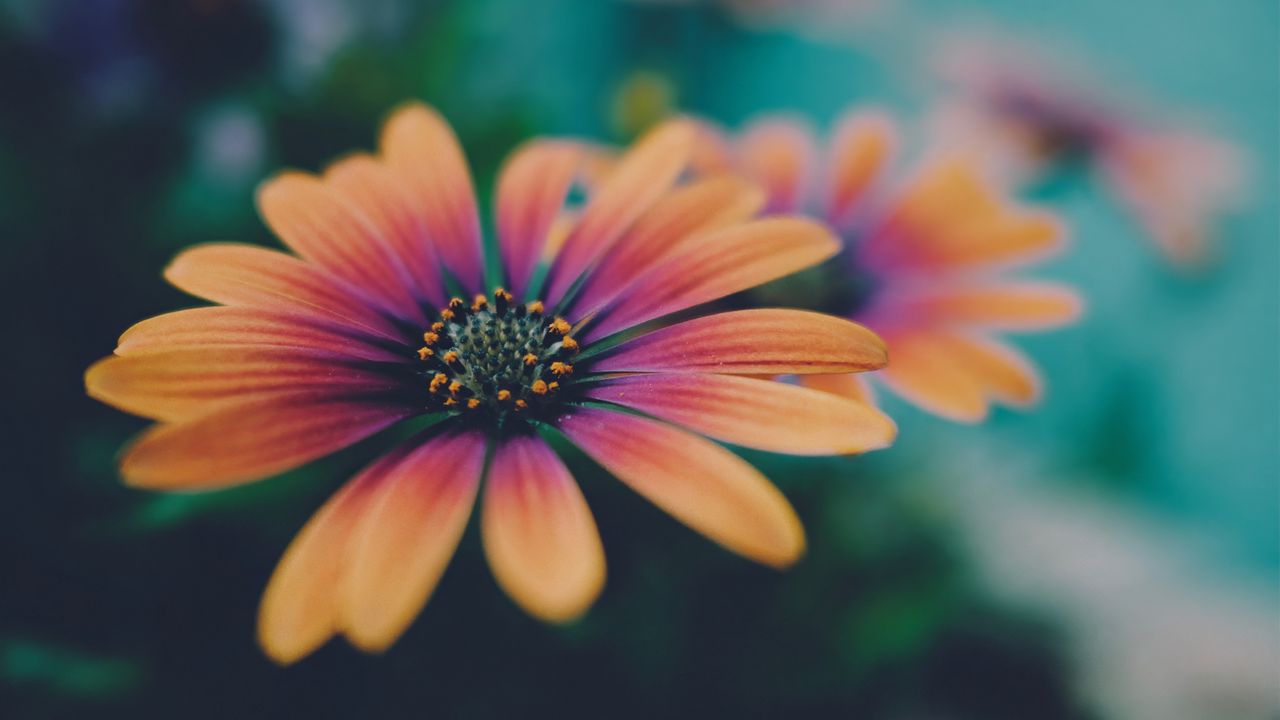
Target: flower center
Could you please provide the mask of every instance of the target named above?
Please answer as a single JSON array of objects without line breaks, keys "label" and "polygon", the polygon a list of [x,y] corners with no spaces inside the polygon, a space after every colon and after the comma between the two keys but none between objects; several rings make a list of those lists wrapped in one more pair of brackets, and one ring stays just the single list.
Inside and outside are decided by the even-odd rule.
[{"label": "flower center", "polygon": [[492,301],[478,294],[470,305],[455,296],[423,336],[423,345],[417,352],[422,374],[427,383],[429,410],[463,413],[489,413],[500,418],[509,413],[535,413],[556,403],[573,373],[572,359],[579,349],[578,343],[570,335],[572,328],[563,318],[545,316],[542,302],[534,301],[523,305],[513,304],[513,295],[500,288],[494,292]]}]

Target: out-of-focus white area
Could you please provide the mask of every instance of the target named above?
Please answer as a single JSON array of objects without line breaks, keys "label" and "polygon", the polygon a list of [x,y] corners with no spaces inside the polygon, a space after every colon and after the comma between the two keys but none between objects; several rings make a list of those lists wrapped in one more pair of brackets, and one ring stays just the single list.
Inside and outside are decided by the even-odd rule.
[{"label": "out-of-focus white area", "polygon": [[1139,511],[1090,488],[1099,486],[1087,478],[1059,478],[1053,483],[1030,453],[984,443],[974,446],[949,448],[953,471],[936,479],[942,502],[951,509],[978,580],[995,599],[1037,612],[1064,631],[1080,691],[1107,717],[1138,720],[1269,720],[1280,716],[1280,592],[1272,578],[1206,569],[1214,538]]}]

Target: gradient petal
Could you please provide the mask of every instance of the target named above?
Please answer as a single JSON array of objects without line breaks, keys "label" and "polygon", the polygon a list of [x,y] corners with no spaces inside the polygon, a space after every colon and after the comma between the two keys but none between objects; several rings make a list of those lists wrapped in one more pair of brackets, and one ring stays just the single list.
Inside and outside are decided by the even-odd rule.
[{"label": "gradient petal", "polygon": [[885,343],[869,329],[850,321],[815,312],[783,309],[754,309],[719,313],[669,326],[625,342],[605,358],[593,362],[592,370],[602,372],[633,371],[715,373],[746,375],[771,375],[854,372],[878,369],[887,363]]},{"label": "gradient petal", "polygon": [[592,196],[579,221],[556,256],[547,279],[547,287],[543,297],[549,306],[557,305],[574,282],[655,202],[671,188],[686,165],[695,132],[691,123],[675,120],[664,123],[645,135],[621,158],[616,168],[609,173],[599,190]]},{"label": "gradient petal", "polygon": [[872,187],[883,174],[897,150],[897,128],[887,114],[876,111],[862,111],[848,114],[840,123],[833,137],[826,188],[825,209],[827,220],[837,226],[844,226],[867,197]]},{"label": "gradient petal", "polygon": [[948,345],[926,332],[886,336],[889,343],[892,360],[889,366],[876,375],[887,387],[905,399],[934,414],[960,422],[977,422],[985,418],[989,410],[982,387],[967,369],[954,362],[947,353]]},{"label": "gradient petal", "polygon": [[526,144],[513,153],[500,173],[496,194],[496,221],[508,289],[518,297],[523,297],[531,274],[540,257],[552,226],[560,215],[569,190],[584,159],[584,148],[569,142],[535,141]]},{"label": "gradient petal", "polygon": [[802,526],[783,494],[750,465],[723,447],[663,423],[632,415],[593,408],[580,408],[560,418],[557,425],[570,439],[624,483],[691,528],[732,551],[773,567],[791,566],[803,553],[805,544]]},{"label": "gradient petal", "polygon": [[592,386],[586,396],[632,408],[726,442],[774,452],[802,455],[854,454],[889,446],[896,435],[896,426],[887,416],[870,406],[824,392],[763,379],[715,375],[659,374],[613,378]]},{"label": "gradient petal", "polygon": [[484,461],[486,440],[482,434],[468,431],[441,435],[419,446],[388,472],[378,498],[363,516],[347,554],[347,568],[340,591],[339,610],[343,629],[354,644],[367,651],[380,651],[390,646],[409,626],[432,594],[460,539],[473,505]]},{"label": "gradient petal", "polygon": [[873,406],[877,405],[876,398],[866,375],[857,373],[799,375],[796,379],[801,386],[816,390],[833,394],[858,402]]},{"label": "gradient petal", "polygon": [[1006,403],[1019,406],[1028,406],[1038,401],[1041,391],[1041,384],[1034,366],[1023,355],[1004,343],[976,336],[953,334],[937,335],[935,340],[944,345],[947,357],[958,366],[964,369],[983,389],[987,396]]},{"label": "gradient petal", "polygon": [[403,337],[386,318],[370,307],[368,300],[337,278],[297,258],[280,252],[243,244],[225,243],[198,246],[180,253],[165,270],[165,278],[175,286],[198,297],[225,305],[302,313],[341,326],[354,326],[372,334],[399,341]]},{"label": "gradient petal", "polygon": [[406,452],[403,448],[384,457],[348,482],[316,512],[291,543],[279,562],[265,590],[259,610],[258,637],[260,644],[269,657],[282,664],[289,664],[311,653],[341,629],[338,602],[338,591],[345,571],[351,542],[361,521],[382,488],[386,477],[403,459]]},{"label": "gradient petal", "polygon": [[142,321],[129,328],[119,339],[116,354],[126,356],[156,351],[238,346],[269,347],[297,349],[308,355],[384,362],[402,362],[406,356],[404,352],[393,350],[368,340],[363,333],[341,328],[302,314],[278,312],[256,308],[213,306],[176,311]]},{"label": "gradient petal", "polygon": [[486,482],[481,521],[483,545],[494,575],[506,592],[529,613],[553,623],[573,620],[587,610],[603,588],[605,576],[604,553],[596,526],[580,490],[558,456],[539,437],[518,435],[503,442],[495,452]]},{"label": "gradient petal", "polygon": [[591,271],[574,303],[575,310],[571,315],[575,320],[614,299],[641,273],[660,262],[677,247],[698,233],[722,228],[752,218],[763,204],[765,198],[759,190],[742,180],[726,176],[703,180],[672,191],[657,202],[600,261],[596,268]]},{"label": "gradient petal", "polygon": [[756,286],[814,265],[836,255],[840,244],[821,224],[801,218],[778,217],[759,220],[700,235],[684,244],[664,261],[634,281],[614,304],[603,313],[598,323],[588,331],[588,339],[601,337],[628,327]]},{"label": "gradient petal", "polygon": [[484,283],[481,233],[473,185],[465,156],[456,136],[446,121],[433,109],[418,103],[411,103],[395,111],[384,126],[380,146],[384,160],[405,187],[441,259],[469,293],[480,292]]},{"label": "gradient petal", "polygon": [[813,181],[816,153],[813,134],[797,120],[771,119],[756,123],[742,134],[738,145],[739,168],[746,176],[762,184],[768,197],[767,212],[771,214],[803,212],[806,208],[806,196]]},{"label": "gradient petal", "polygon": [[304,259],[349,282],[367,295],[376,298],[382,306],[400,318],[420,323],[426,320],[418,301],[406,290],[413,284],[404,267],[376,226],[357,208],[317,178],[303,173],[288,172],[261,184],[257,195],[260,214],[277,236]]},{"label": "gradient petal", "polygon": [[310,356],[300,349],[258,346],[209,346],[160,350],[124,356],[111,356],[96,363],[86,371],[85,382],[89,396],[133,414],[166,421],[186,419],[208,413],[217,405],[265,396],[307,391],[337,393],[348,397],[383,395],[404,385],[402,381],[363,363],[344,362],[329,356]]},{"label": "gradient petal", "polygon": [[362,213],[386,242],[396,262],[411,282],[410,289],[413,297],[434,307],[442,307],[447,300],[440,270],[441,264],[426,227],[412,197],[393,172],[375,157],[358,153],[335,163],[325,170],[324,179],[327,185]]},{"label": "gradient petal", "polygon": [[1003,330],[1039,330],[1061,326],[1076,321],[1081,314],[1082,304],[1078,294],[1068,286],[1044,282],[992,282],[987,284],[946,287],[932,291],[919,291],[897,297],[881,311],[916,325],[927,323],[956,326],[969,326]]},{"label": "gradient petal", "polygon": [[128,484],[151,489],[198,490],[229,486],[267,477],[299,466],[350,445],[416,413],[417,409],[388,403],[344,398],[326,390],[265,397],[219,407],[211,413],[178,423],[157,425],[142,434],[128,449],[121,462],[121,472]]}]

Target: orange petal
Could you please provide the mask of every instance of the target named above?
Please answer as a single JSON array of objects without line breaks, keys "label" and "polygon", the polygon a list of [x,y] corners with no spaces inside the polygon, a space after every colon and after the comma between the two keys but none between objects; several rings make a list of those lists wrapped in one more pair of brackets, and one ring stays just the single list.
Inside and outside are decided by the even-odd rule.
[{"label": "orange petal", "polygon": [[613,306],[604,312],[599,323],[589,331],[590,337],[598,337],[753,287],[814,265],[836,255],[840,244],[821,224],[801,218],[776,217],[741,224],[700,235],[683,244],[664,261],[635,280]]},{"label": "orange petal", "polygon": [[568,192],[584,159],[584,148],[568,142],[532,141],[514,152],[500,173],[497,187],[496,212],[499,238],[508,289],[518,297],[523,297],[531,274],[540,257],[552,226],[560,215]]},{"label": "orange petal", "polygon": [[847,320],[815,312],[780,309],[755,309],[714,314],[663,328],[623,343],[612,355],[593,363],[593,371],[691,372],[748,375],[768,375],[854,372],[877,369],[887,364],[885,343],[867,328]]},{"label": "orange petal", "polygon": [[598,192],[592,196],[580,220],[557,255],[548,276],[544,298],[549,305],[556,305],[575,281],[606,250],[656,201],[674,184],[687,162],[695,131],[692,125],[684,121],[672,120],[663,123],[640,139],[609,174]]},{"label": "orange petal", "polygon": [[784,495],[748,463],[718,445],[668,425],[632,415],[582,407],[560,419],[558,425],[570,439],[623,482],[680,521],[732,551],[774,567],[790,566],[803,554],[805,542],[802,526]]},{"label": "orange petal", "polygon": [[495,577],[509,595],[528,612],[546,621],[565,622],[581,616],[604,588],[605,562],[599,535],[582,493],[561,461],[539,437],[517,436],[503,442],[495,452],[486,483],[481,525],[484,548]]},{"label": "orange petal", "polygon": [[342,281],[290,255],[249,245],[226,243],[197,246],[178,255],[165,271],[165,278],[178,288],[202,298],[225,305],[301,313],[346,326],[353,326],[390,339],[402,340],[401,335],[387,319],[371,308],[368,301]]},{"label": "orange petal", "polygon": [[703,180],[675,190],[660,199],[602,259],[599,264],[589,275],[574,305],[576,315],[581,316],[599,308],[622,292],[631,280],[647,269],[657,264],[682,243],[699,233],[721,228],[747,220],[758,212],[765,198],[759,190],[742,180],[729,176],[722,176]]},{"label": "orange petal", "polygon": [[172,349],[105,358],[90,367],[85,376],[85,385],[90,396],[130,413],[167,421],[186,419],[210,412],[217,405],[264,396],[305,391],[330,391],[351,396],[358,394],[383,394],[402,386],[402,382],[383,373],[332,357],[309,355],[299,349],[257,346],[210,346]]},{"label": "orange petal", "polygon": [[1070,324],[1079,318],[1082,307],[1079,295],[1071,288],[1058,284],[1042,282],[1006,282],[966,286],[955,286],[920,294],[894,302],[892,313],[904,318],[928,319],[932,323],[952,325],[977,326],[990,329],[1015,330],[1040,330]]},{"label": "orange petal", "polygon": [[472,181],[465,156],[456,136],[446,121],[433,109],[418,103],[410,103],[395,111],[384,127],[381,139],[382,156],[408,192],[442,260],[469,293],[479,292],[483,285],[483,263],[480,227]]},{"label": "orange petal", "polygon": [[633,408],[726,442],[769,451],[801,455],[854,454],[889,446],[896,435],[896,425],[886,416],[871,406],[827,393],[768,380],[731,376],[656,373],[615,378],[590,387],[587,396]]},{"label": "orange petal", "polygon": [[767,212],[772,213],[792,213],[805,211],[806,195],[813,180],[815,151],[812,133],[795,120],[771,119],[756,123],[743,134],[739,142],[739,167],[746,176],[762,184],[768,196]]},{"label": "orange petal", "polygon": [[895,153],[897,144],[897,130],[892,120],[884,113],[873,111],[851,112],[841,121],[832,142],[826,206],[827,218],[837,224],[847,221],[868,195],[870,188],[883,174]]},{"label": "orange petal", "polygon": [[392,171],[375,157],[358,153],[335,163],[325,170],[324,182],[353,207],[357,208],[389,246],[397,264],[412,281],[412,296],[435,307],[442,307],[446,301],[440,261],[413,198]]},{"label": "orange petal", "polygon": [[840,396],[853,401],[873,406],[877,405],[875,395],[865,375],[854,373],[842,373],[840,374],[831,374],[801,375],[797,377],[798,383],[804,387]]},{"label": "orange petal", "polygon": [[277,236],[304,259],[346,280],[369,296],[377,298],[384,307],[402,318],[421,324],[425,319],[418,301],[408,292],[411,282],[404,265],[396,256],[388,241],[362,212],[317,178],[303,173],[287,172],[265,182],[260,186],[257,197],[260,213]]},{"label": "orange petal", "polygon": [[200,349],[223,346],[242,346],[294,348],[316,355],[330,355],[334,357],[387,362],[403,361],[404,356],[360,337],[360,333],[342,332],[329,323],[316,321],[308,316],[252,308],[213,306],[176,311],[142,321],[129,328],[120,338],[116,355],[131,355],[161,350]]},{"label": "orange petal", "polygon": [[948,358],[967,372],[983,389],[988,396],[1012,405],[1025,406],[1033,404],[1039,399],[1041,387],[1038,375],[1033,365],[1023,356],[1008,345],[980,337],[955,334],[938,335],[935,340],[943,344]]},{"label": "orange petal", "polygon": [[352,642],[366,651],[384,651],[404,632],[428,600],[455,551],[473,506],[484,460],[486,441],[481,433],[467,432],[438,436],[416,449],[386,475],[384,487],[361,521],[347,555],[347,568],[340,591],[339,610],[343,629]]},{"label": "orange petal", "polygon": [[297,535],[283,555],[271,577],[261,602],[258,621],[258,640],[267,655],[280,664],[292,663],[311,653],[340,630],[337,599],[337,593],[345,569],[348,548],[356,529],[381,487],[386,476],[404,457],[403,451],[388,455],[345,484],[310,520]]},{"label": "orange petal", "polygon": [[959,422],[979,422],[987,417],[988,407],[981,384],[974,376],[950,357],[947,344],[926,332],[887,336],[892,362],[876,376],[890,389],[907,400],[932,413]]},{"label": "orange petal", "polygon": [[129,447],[121,462],[121,472],[128,484],[153,489],[198,490],[229,486],[273,475],[342,449],[415,413],[416,409],[381,403],[335,397],[333,392],[304,392],[281,396],[271,396],[226,406],[186,422],[153,426]]}]

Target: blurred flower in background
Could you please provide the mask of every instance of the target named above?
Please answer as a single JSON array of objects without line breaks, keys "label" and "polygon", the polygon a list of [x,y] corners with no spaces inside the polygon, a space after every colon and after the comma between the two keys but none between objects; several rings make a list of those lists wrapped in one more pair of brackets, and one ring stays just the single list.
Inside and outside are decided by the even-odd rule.
[{"label": "blurred flower in background", "polygon": [[1062,61],[1056,63],[1029,42],[990,34],[972,35],[958,34],[941,43],[933,66],[947,89],[934,118],[939,145],[963,149],[997,177],[1012,183],[1027,183],[1085,162],[1130,210],[1168,260],[1185,269],[1203,265],[1213,251],[1214,225],[1223,213],[1240,206],[1243,187],[1243,157],[1227,140],[1194,130],[1190,122],[1179,123],[1162,112],[1158,120],[1146,120],[1111,88],[1102,89],[1085,78],[1085,72]]},{"label": "blurred flower in background", "polygon": [[[1017,205],[964,159],[940,158],[926,160],[914,175],[895,180],[893,166],[898,157],[896,125],[882,112],[854,110],[841,117],[829,143],[821,143],[802,122],[774,118],[755,121],[733,139],[710,127],[704,133],[699,172],[739,172],[766,188],[769,212],[811,214],[834,227],[844,242],[843,254],[816,272],[767,286],[758,293],[760,302],[798,303],[855,319],[878,331],[889,345],[892,363],[874,376],[895,392],[929,411],[957,421],[974,422],[986,418],[992,401],[1027,407],[1039,398],[1040,380],[1030,361],[994,335],[1000,332],[1050,329],[1075,321],[1081,306],[1074,290],[1059,284],[1008,279],[1006,271],[1037,263],[1062,249],[1063,233],[1054,215]],[[862,377],[811,376],[800,380],[810,386],[861,399],[869,395]]]}]

